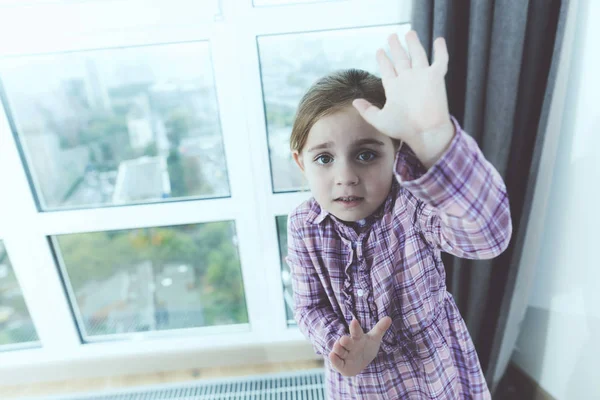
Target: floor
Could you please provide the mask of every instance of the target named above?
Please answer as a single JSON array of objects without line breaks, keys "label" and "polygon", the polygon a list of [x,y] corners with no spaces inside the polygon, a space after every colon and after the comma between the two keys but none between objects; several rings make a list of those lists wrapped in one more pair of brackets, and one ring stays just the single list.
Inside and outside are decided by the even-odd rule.
[{"label": "floor", "polygon": [[305,361],[301,362],[295,362],[222,368],[213,368],[195,369],[139,375],[135,375],[106,378],[85,379],[74,381],[50,382],[31,385],[5,386],[0,386],[0,399],[5,400],[29,397],[79,393],[83,392],[159,384],[191,381],[201,379],[254,375],[319,368],[323,366],[322,361]]},{"label": "floor", "polygon": [[[215,368],[193,369],[140,375],[123,376],[108,378],[85,379],[81,380],[45,383],[30,385],[8,386],[0,386],[0,399],[4,400],[51,395],[69,394],[101,390],[114,389],[158,384],[173,383],[215,378],[255,375],[320,368],[323,366],[322,361],[305,361],[262,365],[257,365],[221,368]],[[494,400],[550,400],[553,398],[534,386],[531,381],[517,368],[511,364],[495,393]]]},{"label": "floor", "polygon": [[524,372],[518,367],[512,363],[510,363],[494,395],[494,400],[557,400],[541,388]]}]

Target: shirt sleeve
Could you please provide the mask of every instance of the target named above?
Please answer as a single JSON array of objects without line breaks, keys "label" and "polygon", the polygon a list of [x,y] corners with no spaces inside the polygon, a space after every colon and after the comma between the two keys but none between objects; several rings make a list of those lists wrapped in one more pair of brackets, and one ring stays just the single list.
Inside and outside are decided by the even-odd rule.
[{"label": "shirt sleeve", "polygon": [[294,316],[300,330],[303,334],[312,344],[317,354],[328,356],[338,338],[347,334],[346,326],[333,310],[325,290],[298,229],[294,224],[293,218],[288,219],[288,255],[286,259],[291,271],[294,303]]},{"label": "shirt sleeve", "polygon": [[404,153],[398,152],[394,169],[395,176],[401,186],[407,190],[406,206],[413,214],[415,227],[421,231],[426,241],[436,248],[462,258],[475,259],[488,259],[496,257],[507,248],[512,234],[512,226],[509,203],[505,185],[499,173],[485,158],[474,139],[464,132],[454,118],[455,134],[449,147],[439,160],[430,169],[419,176],[419,171],[423,172],[423,167],[415,165],[416,156],[413,160]]}]

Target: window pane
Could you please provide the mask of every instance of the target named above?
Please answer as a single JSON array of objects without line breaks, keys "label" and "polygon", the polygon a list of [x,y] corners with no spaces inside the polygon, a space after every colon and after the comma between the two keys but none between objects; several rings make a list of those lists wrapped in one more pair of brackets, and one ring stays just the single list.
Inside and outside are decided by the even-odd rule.
[{"label": "window pane", "polygon": [[293,307],[294,309],[293,293],[290,269],[286,261],[287,253],[287,216],[277,216],[276,221],[278,233],[280,256],[281,261],[282,281],[284,293],[284,298],[286,310],[286,315],[288,326],[297,325],[294,318]]},{"label": "window pane", "polygon": [[296,109],[302,96],[313,82],[331,72],[340,69],[353,68],[364,69],[379,76],[375,55],[376,50],[387,43],[387,35],[397,32],[403,37],[410,27],[405,25],[292,34],[260,37],[258,41],[266,116],[273,186],[275,192],[302,190],[305,184],[297,166],[293,163],[289,149],[289,139]]},{"label": "window pane", "polygon": [[219,222],[213,223],[79,234],[61,235],[54,238],[68,279],[69,289],[83,336],[87,338],[95,336],[248,323],[248,319],[234,222]]},{"label": "window pane", "polygon": [[314,3],[330,1],[342,1],[340,0],[253,0],[253,6],[271,6],[284,5],[295,4]]},{"label": "window pane", "polygon": [[38,338],[17,280],[5,250],[4,244],[0,241],[0,350],[8,348],[6,345],[11,345],[21,343],[28,343],[37,345]]},{"label": "window pane", "polygon": [[116,49],[7,59],[0,63],[0,73],[17,129],[19,143],[23,149],[42,209],[93,207],[106,205],[154,202],[187,197],[222,197],[230,194],[224,155],[209,46],[207,42]]}]

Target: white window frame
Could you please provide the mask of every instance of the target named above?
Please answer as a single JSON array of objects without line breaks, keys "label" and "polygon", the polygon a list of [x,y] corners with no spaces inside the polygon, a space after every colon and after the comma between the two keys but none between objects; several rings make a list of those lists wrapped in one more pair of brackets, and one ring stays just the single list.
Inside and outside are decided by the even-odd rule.
[{"label": "white window frame", "polygon": [[[64,211],[38,212],[6,114],[0,110],[0,195],[0,236],[4,241],[41,343],[41,347],[0,353],[0,384],[39,379],[55,379],[189,367],[204,367],[238,363],[255,363],[315,358],[314,353],[298,329],[287,325],[283,295],[276,217],[287,214],[310,195],[306,192],[273,194],[257,45],[257,36],[282,33],[292,33],[410,23],[411,0],[346,0],[254,7],[251,0],[218,0],[212,24],[200,24],[193,13],[183,12],[192,0],[168,0],[91,0],[74,3],[66,0],[62,2],[37,2],[45,11],[45,19],[51,21],[69,7],[77,6],[79,11],[68,36],[37,31],[33,35],[27,24],[9,26],[13,37],[21,38],[19,44],[0,44],[0,56],[43,53],[206,40],[210,41],[215,83],[231,194],[230,198],[178,201],[155,204]],[[53,235],[235,220],[249,324],[174,331],[159,335],[136,335],[141,339],[152,336],[151,340],[130,340],[82,344],[48,238]],[[149,5],[172,10],[161,16],[159,21],[121,18],[109,27],[95,19],[96,6],[117,7],[124,2],[135,8]],[[16,5],[3,8],[0,2],[0,26],[12,12],[21,12]],[[24,377],[22,372],[36,367],[36,376]],[[0,38],[7,32],[0,28]]]}]

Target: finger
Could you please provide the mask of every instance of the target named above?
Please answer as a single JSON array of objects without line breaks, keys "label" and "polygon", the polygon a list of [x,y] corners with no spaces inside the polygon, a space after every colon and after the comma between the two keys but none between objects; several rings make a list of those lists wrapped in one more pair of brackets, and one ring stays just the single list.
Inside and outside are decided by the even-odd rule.
[{"label": "finger", "polygon": [[349,353],[352,349],[354,344],[352,339],[348,336],[344,336],[339,339],[339,340],[340,345],[343,346]]},{"label": "finger", "polygon": [[388,329],[390,328],[392,321],[390,317],[384,317],[375,325],[369,333],[372,336],[379,340],[381,340]]},{"label": "finger", "polygon": [[333,347],[333,351],[336,355],[342,359],[345,359],[349,352],[348,351],[348,350],[343,347],[339,342],[336,342]]},{"label": "finger", "polygon": [[366,100],[362,99],[355,99],[352,104],[358,111],[363,118],[363,119],[376,128],[377,128],[379,117],[381,110]]},{"label": "finger", "polygon": [[406,36],[406,41],[408,48],[410,56],[412,68],[416,68],[414,67],[420,68],[429,66],[427,55],[415,31],[409,31]]},{"label": "finger", "polygon": [[339,371],[340,371],[344,368],[345,364],[345,361],[338,356],[333,352],[332,351],[329,355],[329,357],[330,361],[335,368]]},{"label": "finger", "polygon": [[411,62],[409,57],[404,48],[400,42],[397,34],[393,34],[388,37],[388,42],[390,47],[390,51],[395,68],[397,72],[411,68]]},{"label": "finger", "polygon": [[356,319],[353,319],[350,325],[350,335],[352,339],[360,339],[364,334],[364,333],[359,323]]},{"label": "finger", "polygon": [[392,62],[387,55],[383,49],[379,49],[376,54],[376,58],[378,63],[380,72],[383,80],[387,80],[395,78],[397,76],[396,71]]},{"label": "finger", "polygon": [[445,39],[441,38],[437,38],[434,42],[433,46],[434,52],[434,59],[432,65],[432,67],[440,71],[444,75],[446,74],[448,65],[449,57],[446,43]]}]

